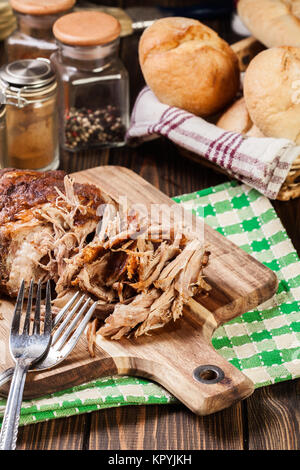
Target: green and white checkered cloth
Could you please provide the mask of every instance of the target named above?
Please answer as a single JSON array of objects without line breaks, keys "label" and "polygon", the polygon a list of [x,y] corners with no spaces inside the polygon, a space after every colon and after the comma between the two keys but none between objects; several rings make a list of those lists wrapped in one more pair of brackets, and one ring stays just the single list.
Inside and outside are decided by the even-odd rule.
[{"label": "green and white checkered cloth", "polygon": [[[177,197],[173,199],[195,212],[198,216],[203,217],[208,224],[252,255],[258,260],[276,272],[279,279],[279,287],[275,296],[254,310],[234,319],[216,330],[213,339],[213,346],[226,359],[252,379],[257,387],[300,377],[300,263],[296,252],[269,200],[254,189],[234,181],[194,193]],[[147,404],[163,404],[174,403],[178,401],[161,387],[146,380],[132,377],[106,377],[71,389],[59,392],[37,399],[23,401],[20,423],[22,425],[89,412],[104,408],[128,405]],[[0,417],[4,412],[5,400],[0,400]]]}]

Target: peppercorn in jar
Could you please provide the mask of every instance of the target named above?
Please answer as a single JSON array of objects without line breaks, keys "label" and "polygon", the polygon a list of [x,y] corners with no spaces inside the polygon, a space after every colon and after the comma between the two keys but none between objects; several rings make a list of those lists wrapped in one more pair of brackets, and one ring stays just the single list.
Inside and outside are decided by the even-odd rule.
[{"label": "peppercorn in jar", "polygon": [[53,29],[59,47],[58,51],[51,56],[52,63],[56,71],[58,83],[60,124],[60,143],[63,148],[72,151],[96,147],[120,146],[125,144],[125,135],[129,122],[129,105],[128,74],[118,55],[120,24],[114,17],[98,11],[82,11],[66,15],[55,22]]}]

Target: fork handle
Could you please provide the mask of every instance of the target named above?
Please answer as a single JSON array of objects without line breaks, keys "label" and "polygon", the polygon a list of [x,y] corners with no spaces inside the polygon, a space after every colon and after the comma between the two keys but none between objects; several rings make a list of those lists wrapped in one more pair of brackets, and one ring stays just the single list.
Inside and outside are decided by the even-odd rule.
[{"label": "fork handle", "polygon": [[0,388],[4,385],[10,380],[14,373],[14,368],[10,368],[8,369],[7,369],[3,372],[0,375]]},{"label": "fork handle", "polygon": [[14,450],[16,446],[21,405],[26,376],[29,368],[29,365],[23,362],[17,362],[14,372],[8,397],[4,416],[0,436],[0,450]]}]

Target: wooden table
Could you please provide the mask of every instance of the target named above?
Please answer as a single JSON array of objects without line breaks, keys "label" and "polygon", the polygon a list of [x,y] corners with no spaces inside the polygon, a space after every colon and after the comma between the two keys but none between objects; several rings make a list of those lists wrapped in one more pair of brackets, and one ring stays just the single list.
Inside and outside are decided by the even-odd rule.
[{"label": "wooden table", "polygon": [[[216,414],[204,417],[195,416],[183,406],[178,405],[154,406],[137,406],[111,409],[63,419],[56,420],[20,428],[18,439],[18,449],[78,449],[139,450],[143,449],[160,450],[217,450],[248,450],[273,449],[291,450],[300,448],[300,436],[299,432],[300,412],[299,400],[300,388],[300,380],[294,380],[259,389],[248,399],[230,408]],[[224,182],[227,177],[183,158],[173,144],[161,139],[133,149],[125,147],[120,149],[87,152],[76,155],[61,154],[61,168],[68,172],[72,172],[100,165],[122,165],[132,169],[170,196],[194,191]],[[274,206],[296,248],[300,254],[300,199],[288,202],[274,202]],[[137,59],[137,50],[138,36],[134,35],[122,40],[121,49],[122,57],[130,73],[132,104],[143,83]],[[229,19],[207,23],[221,34],[231,44],[235,39],[229,29]]]}]

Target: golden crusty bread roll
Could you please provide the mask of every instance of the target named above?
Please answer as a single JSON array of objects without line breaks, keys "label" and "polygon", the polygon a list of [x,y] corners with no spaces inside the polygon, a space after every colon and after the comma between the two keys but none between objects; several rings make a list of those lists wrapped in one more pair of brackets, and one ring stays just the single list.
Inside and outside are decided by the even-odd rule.
[{"label": "golden crusty bread roll", "polygon": [[242,97],[232,104],[221,116],[217,122],[217,126],[225,130],[239,133],[244,134],[248,136],[255,137],[264,137],[263,133],[254,125],[251,119],[248,111],[246,105],[244,97]]},{"label": "golden crusty bread roll", "polygon": [[300,0],[239,0],[237,7],[238,13],[242,21],[255,38],[268,47],[283,46],[283,45],[300,47]]},{"label": "golden crusty bread roll", "polygon": [[216,126],[223,128],[225,130],[237,132],[241,133],[245,133],[251,128],[253,124],[249,115],[248,111],[246,107],[244,98],[240,98],[229,107],[219,119]]},{"label": "golden crusty bread roll", "polygon": [[166,104],[184,109],[197,115],[204,116],[217,112],[230,102],[236,94],[239,88],[239,70],[237,57],[228,44],[223,40],[211,29],[207,27],[197,20],[179,17],[159,19],[144,31],[139,42],[139,58],[142,71],[146,82],[160,101]]},{"label": "golden crusty bread roll", "polygon": [[279,47],[265,50],[257,55],[250,63],[246,71],[244,79],[244,97],[251,119],[264,135],[270,137],[284,137],[300,144],[300,48],[288,47]]},{"label": "golden crusty bread roll", "polygon": [[249,137],[266,137],[254,123],[246,134]]}]

